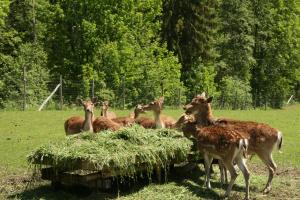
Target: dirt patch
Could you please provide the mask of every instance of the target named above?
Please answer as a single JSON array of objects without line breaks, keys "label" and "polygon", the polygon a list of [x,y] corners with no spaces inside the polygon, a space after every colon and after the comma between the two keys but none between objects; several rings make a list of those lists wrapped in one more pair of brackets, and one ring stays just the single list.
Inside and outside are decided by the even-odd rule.
[{"label": "dirt patch", "polygon": [[[279,176],[291,177],[294,179],[299,179],[300,182],[300,169],[298,169],[294,167],[287,167],[281,168],[283,167],[278,167],[277,172],[276,170],[276,175]],[[266,175],[268,174],[268,170],[267,168],[264,164],[254,163],[248,162],[247,164],[249,168],[250,172],[251,172],[257,175]]]},{"label": "dirt patch", "polygon": [[24,189],[25,187],[31,183],[32,183],[33,179],[31,175],[25,174],[23,175],[13,175],[5,177],[4,176],[0,182],[0,193],[3,194],[10,194],[10,193]]}]

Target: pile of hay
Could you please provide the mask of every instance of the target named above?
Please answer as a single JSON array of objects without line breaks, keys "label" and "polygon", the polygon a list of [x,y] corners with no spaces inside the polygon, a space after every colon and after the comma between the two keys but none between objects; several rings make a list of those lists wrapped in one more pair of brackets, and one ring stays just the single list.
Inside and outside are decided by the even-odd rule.
[{"label": "pile of hay", "polygon": [[166,169],[172,161],[185,161],[191,149],[192,142],[186,138],[180,133],[174,130],[164,129],[145,129],[140,126],[136,125],[131,127],[125,128],[115,132],[108,131],[104,131],[98,134],[84,133],[71,137],[69,137],[62,141],[41,146],[28,156],[28,162],[32,164],[50,165],[59,170],[74,169],[78,169],[84,163],[93,166],[93,170],[108,170],[121,172],[122,175],[134,175],[138,170],[140,166],[144,166],[148,172],[152,171],[154,167],[159,166]]}]

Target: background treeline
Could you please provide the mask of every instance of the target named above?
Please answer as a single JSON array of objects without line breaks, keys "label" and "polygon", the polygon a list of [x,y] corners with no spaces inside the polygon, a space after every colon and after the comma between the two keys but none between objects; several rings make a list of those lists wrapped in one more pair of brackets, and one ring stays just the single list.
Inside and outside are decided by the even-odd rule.
[{"label": "background treeline", "polygon": [[151,100],[163,93],[167,104],[172,105],[183,103],[198,93],[204,91],[218,98],[220,104],[242,101],[255,106],[267,105],[274,108],[280,108],[291,95],[300,100],[300,36],[299,3],[295,0],[172,0],[60,0],[0,0],[0,108],[20,106],[24,89],[24,82],[26,82],[27,105],[34,106],[41,103],[59,81],[59,76],[62,75],[64,91],[69,91],[68,95],[64,96],[64,103],[71,103],[78,97],[87,97],[91,95],[91,83],[94,82],[96,96],[113,101],[117,106],[122,104],[122,97],[126,96],[126,105],[130,106]]}]

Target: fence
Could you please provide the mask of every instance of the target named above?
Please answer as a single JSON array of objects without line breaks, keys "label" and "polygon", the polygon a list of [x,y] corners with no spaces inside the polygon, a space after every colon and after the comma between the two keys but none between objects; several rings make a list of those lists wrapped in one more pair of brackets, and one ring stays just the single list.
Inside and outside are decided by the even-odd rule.
[{"label": "fence", "polygon": [[[165,107],[178,108],[190,101],[191,99],[186,98],[185,91],[179,88],[174,88],[170,96],[170,91],[165,91],[163,85],[158,86],[161,87],[156,94],[151,92],[151,88],[143,88],[147,91],[141,91],[141,96],[134,98],[132,97],[130,88],[127,88],[124,79],[122,80],[122,84],[120,88],[116,90],[112,90],[104,87],[103,83],[94,81],[93,80],[87,83],[81,81],[73,82],[75,81],[64,80],[61,76],[50,82],[46,82],[45,86],[43,91],[36,91],[26,85],[26,81],[24,78],[24,85],[21,91],[9,99],[6,108],[11,109],[23,110],[60,109],[65,109],[76,106],[78,97],[83,99],[90,98],[97,96],[101,100],[109,100],[112,108],[129,108],[134,106],[138,103],[147,103],[154,100],[154,98],[164,94],[165,98]],[[256,100],[260,97],[253,96],[247,93],[241,94],[233,93],[235,94],[230,94],[214,96],[213,105],[214,109],[239,109],[246,110],[244,109],[262,108],[266,109],[274,101],[278,101],[275,99],[272,100],[268,99],[260,99],[259,105]],[[285,101],[293,101],[292,97]]]}]

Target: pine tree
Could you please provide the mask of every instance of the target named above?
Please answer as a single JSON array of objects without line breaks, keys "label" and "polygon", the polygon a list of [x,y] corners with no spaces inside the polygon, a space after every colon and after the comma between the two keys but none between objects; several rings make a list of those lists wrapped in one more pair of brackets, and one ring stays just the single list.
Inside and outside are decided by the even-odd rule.
[{"label": "pine tree", "polygon": [[191,91],[197,83],[196,77],[198,76],[200,68],[213,64],[216,57],[216,53],[214,49],[215,36],[215,31],[217,26],[216,17],[216,12],[217,0],[196,0],[192,1],[170,0],[165,0],[163,6],[163,15],[162,36],[163,40],[167,42],[168,49],[174,51],[178,57],[181,64],[182,64],[181,75],[181,80],[184,82],[185,86],[191,90],[189,96],[193,96],[195,92],[201,92],[199,91]]}]

